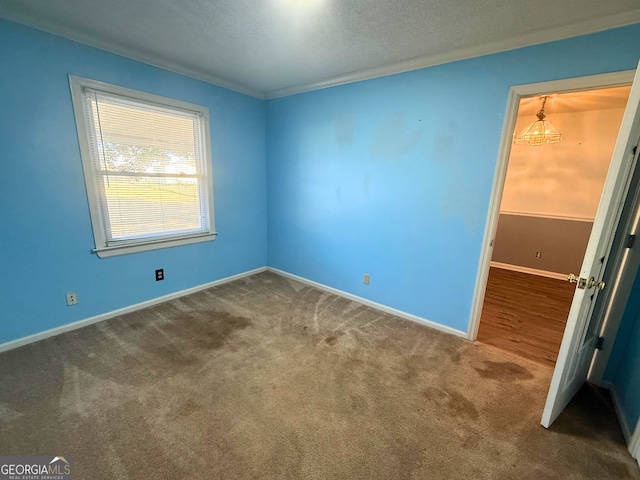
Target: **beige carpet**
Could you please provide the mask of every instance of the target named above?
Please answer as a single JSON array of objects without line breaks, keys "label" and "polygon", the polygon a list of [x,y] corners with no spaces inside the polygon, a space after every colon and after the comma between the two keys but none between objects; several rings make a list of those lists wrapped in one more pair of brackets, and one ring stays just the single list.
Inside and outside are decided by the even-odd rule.
[{"label": "beige carpet", "polygon": [[264,273],[1,354],[0,359],[0,455],[62,455],[72,459],[75,479],[244,479],[267,478],[318,479],[605,479],[640,478],[640,470],[626,450],[606,400],[602,402],[597,391],[586,389],[549,432],[538,424],[552,370],[485,345],[471,343],[374,310],[269,273]]}]

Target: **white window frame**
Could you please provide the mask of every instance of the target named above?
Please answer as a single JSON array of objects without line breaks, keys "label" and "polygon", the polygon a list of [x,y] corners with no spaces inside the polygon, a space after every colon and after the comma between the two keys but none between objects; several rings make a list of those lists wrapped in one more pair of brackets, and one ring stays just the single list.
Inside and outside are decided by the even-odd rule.
[{"label": "white window frame", "polygon": [[[195,104],[139,91],[69,74],[69,79],[79,142],[88,201],[95,243],[95,247],[92,252],[103,258],[214,240],[217,236],[214,221],[213,186],[209,114],[208,108]],[[200,118],[200,127],[201,149],[203,157],[203,175],[206,186],[209,228],[205,233],[160,236],[149,239],[140,239],[120,241],[108,244],[103,215],[96,186],[94,171],[94,164],[91,153],[88,123],[91,119],[85,118],[83,102],[85,88],[123,97],[138,103],[194,113]]]}]

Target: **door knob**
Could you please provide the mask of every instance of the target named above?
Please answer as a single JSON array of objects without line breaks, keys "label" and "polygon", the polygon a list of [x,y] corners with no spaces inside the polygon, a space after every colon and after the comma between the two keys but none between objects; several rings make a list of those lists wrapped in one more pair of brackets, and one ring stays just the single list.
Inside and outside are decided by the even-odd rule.
[{"label": "door knob", "polygon": [[581,289],[585,289],[587,282],[586,278],[582,278],[577,276],[572,273],[570,273],[567,278],[567,280],[571,283],[578,283],[577,287]]},{"label": "door knob", "polygon": [[602,290],[604,289],[606,284],[605,283],[604,281],[596,281],[594,277],[591,277],[588,284],[588,288],[596,287],[597,289]]}]

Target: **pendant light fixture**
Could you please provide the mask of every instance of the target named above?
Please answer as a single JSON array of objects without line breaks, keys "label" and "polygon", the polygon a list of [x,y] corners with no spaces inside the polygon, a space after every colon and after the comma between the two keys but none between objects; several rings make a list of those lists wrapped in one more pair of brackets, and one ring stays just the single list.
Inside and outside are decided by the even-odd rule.
[{"label": "pendant light fixture", "polygon": [[545,120],[545,115],[544,111],[547,98],[546,95],[543,99],[541,108],[536,115],[538,119],[530,124],[512,139],[514,144],[524,144],[534,146],[540,146],[545,144],[560,143],[562,136],[560,133],[550,122]]}]

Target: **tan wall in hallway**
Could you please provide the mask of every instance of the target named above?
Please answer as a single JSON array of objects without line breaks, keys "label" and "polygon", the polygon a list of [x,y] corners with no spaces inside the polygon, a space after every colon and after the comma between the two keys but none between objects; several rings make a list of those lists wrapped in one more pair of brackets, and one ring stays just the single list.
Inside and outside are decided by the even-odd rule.
[{"label": "tan wall in hallway", "polygon": [[[547,117],[563,135],[561,143],[536,147],[524,145],[513,145],[509,162],[501,206],[501,212],[519,213],[587,219],[594,218],[617,136],[624,109],[611,109],[605,110],[552,114],[548,112]],[[516,132],[520,131],[535,119],[530,116],[518,117]]]}]

